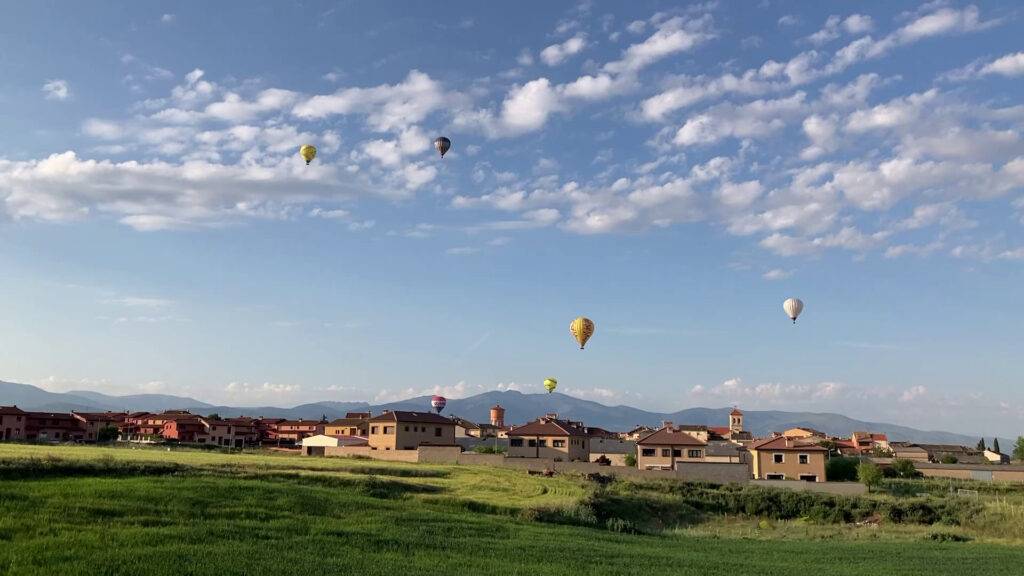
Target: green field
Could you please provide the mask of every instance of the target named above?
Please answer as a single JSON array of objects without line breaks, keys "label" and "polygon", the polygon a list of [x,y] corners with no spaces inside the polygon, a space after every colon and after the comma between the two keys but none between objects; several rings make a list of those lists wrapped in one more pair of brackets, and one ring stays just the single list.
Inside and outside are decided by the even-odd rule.
[{"label": "green field", "polygon": [[0,450],[0,575],[112,575],[345,574],[644,575],[659,574],[717,576],[816,574],[840,576],[896,574],[907,575],[1024,574],[1024,549],[1008,540],[977,538],[969,542],[937,542],[930,539],[935,527],[895,527],[811,526],[801,522],[770,522],[734,517],[651,535],[620,534],[608,530],[540,522],[529,511],[572,507],[591,490],[582,479],[567,477],[544,478],[510,470],[472,467],[404,465],[367,461],[264,454],[231,454],[143,449],[1,445]]}]

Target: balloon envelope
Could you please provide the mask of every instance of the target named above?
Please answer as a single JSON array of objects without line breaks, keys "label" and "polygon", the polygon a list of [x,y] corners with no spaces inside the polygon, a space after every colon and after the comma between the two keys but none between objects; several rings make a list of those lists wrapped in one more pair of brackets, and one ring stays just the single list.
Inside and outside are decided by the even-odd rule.
[{"label": "balloon envelope", "polygon": [[446,404],[446,398],[439,395],[434,395],[431,400],[431,405],[435,411],[438,414],[445,408]]},{"label": "balloon envelope", "polygon": [[435,148],[439,153],[442,158],[445,154],[451,147],[451,141],[446,137],[441,136],[435,139],[434,144]]},{"label": "balloon envelope", "polygon": [[305,144],[300,147],[299,152],[300,156],[304,159],[307,165],[314,159],[317,153],[316,147],[308,144]]},{"label": "balloon envelope", "polygon": [[543,384],[548,393],[552,393],[556,389],[557,385],[557,381],[554,377],[545,379]]},{"label": "balloon envelope", "polygon": [[588,318],[581,316],[572,321],[570,325],[570,331],[582,350],[595,331],[595,323]]},{"label": "balloon envelope", "polygon": [[797,298],[788,298],[783,305],[783,309],[793,322],[795,323],[804,308],[803,302]]}]

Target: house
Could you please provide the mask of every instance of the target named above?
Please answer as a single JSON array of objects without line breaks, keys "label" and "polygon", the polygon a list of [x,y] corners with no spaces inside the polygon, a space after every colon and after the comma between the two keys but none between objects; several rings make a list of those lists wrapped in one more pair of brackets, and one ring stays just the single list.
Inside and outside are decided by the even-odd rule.
[{"label": "house", "polygon": [[[120,430],[128,416],[128,412],[102,412],[98,413],[80,412],[72,411],[70,415],[80,421],[80,426],[84,428],[85,435],[83,439],[87,442],[96,442],[99,438],[100,430],[110,427]],[[110,440],[116,439],[116,435]]]},{"label": "house", "polygon": [[307,437],[324,433],[327,422],[322,421],[306,420],[298,419],[300,420],[285,420],[276,422],[276,438],[279,443],[287,443],[296,445],[303,439]]},{"label": "house", "polygon": [[707,443],[686,431],[687,426],[674,427],[672,422],[665,422],[662,428],[645,436],[637,441],[637,467],[642,470],[674,470],[677,462],[699,462],[704,460]]},{"label": "house", "polygon": [[729,426],[707,426],[708,438],[703,441],[722,440],[728,440],[733,442],[742,443],[753,441],[753,436],[751,432],[744,430],[744,415],[742,411],[734,407],[728,416]]},{"label": "house", "polygon": [[928,451],[915,444],[904,442],[890,442],[890,449],[892,450],[894,459],[905,459],[920,462],[927,462],[931,460]]},{"label": "house", "polygon": [[850,441],[863,453],[870,453],[877,449],[881,451],[888,452],[891,450],[887,435],[882,433],[875,433],[863,431],[856,431],[851,434]]},{"label": "house", "polygon": [[780,436],[756,441],[749,446],[752,462],[754,478],[770,480],[800,480],[814,482],[825,482],[825,463],[827,456],[827,449],[816,444]]},{"label": "house", "polygon": [[68,413],[34,412],[27,412],[25,418],[26,422],[25,433],[25,440],[46,441],[62,441],[66,442],[75,441],[82,441],[84,437],[84,428],[80,425],[80,421]]},{"label": "house", "polygon": [[208,443],[210,439],[206,422],[202,419],[196,416],[179,416],[179,417],[165,420],[161,435],[164,440],[177,441],[183,443],[192,443],[203,444]]},{"label": "house", "polygon": [[340,435],[347,436],[361,436],[365,437],[368,433],[369,420],[371,416],[369,412],[349,412],[344,418],[336,419],[328,423],[324,427],[323,435],[334,436]]},{"label": "house", "polygon": [[988,461],[983,452],[974,448],[958,445],[931,444],[916,443],[912,445],[923,450],[927,453],[929,462],[938,462],[953,459],[958,463],[987,463]]},{"label": "house", "polygon": [[831,436],[824,432],[808,427],[793,427],[782,432],[782,436],[789,439],[807,442],[820,442],[830,440]]},{"label": "house", "polygon": [[455,438],[464,438],[469,437],[478,438],[482,437],[481,432],[481,426],[468,420],[453,415],[449,418],[455,423]]},{"label": "house", "polygon": [[222,420],[228,423],[233,427],[231,431],[234,438],[234,446],[239,448],[241,447],[257,445],[260,440],[257,421],[249,417],[240,417],[236,418],[229,418]]},{"label": "house", "polygon": [[133,441],[138,442],[159,440],[163,433],[164,426],[167,422],[181,418],[192,418],[196,417],[187,411],[177,410],[156,414],[145,412],[130,413],[127,417],[121,430],[120,439],[127,441]]},{"label": "house", "polygon": [[1010,464],[1010,456],[1005,454],[988,449],[984,451],[985,458],[990,462],[996,464]]},{"label": "house", "polygon": [[305,438],[301,441],[302,450],[302,454],[309,456],[312,455],[324,455],[326,447],[353,446],[368,446],[367,438],[358,436],[338,435],[328,435],[316,435]]},{"label": "house", "polygon": [[219,446],[239,448],[255,443],[256,435],[255,428],[251,420],[246,418],[224,419],[199,418],[205,428],[205,432],[209,443]]},{"label": "house", "polygon": [[514,427],[508,432],[509,444],[508,457],[527,458],[549,458],[562,461],[589,461],[590,449],[590,437],[581,423],[560,419],[554,414],[548,414],[522,426]]},{"label": "house", "polygon": [[369,427],[368,444],[372,450],[414,450],[423,445],[437,445],[448,446],[455,445],[455,423],[450,419],[431,412],[388,411],[369,419]]},{"label": "house", "polygon": [[743,446],[734,442],[721,440],[713,440],[706,443],[704,461],[715,463],[748,463],[750,458],[749,453]]},{"label": "house", "polygon": [[0,406],[0,440],[25,440],[26,419],[27,413],[19,408],[16,406]]},{"label": "house", "polygon": [[589,461],[607,463],[616,466],[625,466],[625,461],[627,454],[636,454],[636,442],[623,439],[621,434],[596,427],[586,427],[586,431],[589,437],[589,446],[590,450]]},{"label": "house", "polygon": [[257,441],[261,443],[279,443],[277,426],[286,420],[279,418],[268,418],[260,417],[253,421],[258,440]]},{"label": "house", "polygon": [[635,442],[641,438],[648,435],[656,430],[656,428],[644,425],[638,425],[629,431],[621,434],[623,439]]}]

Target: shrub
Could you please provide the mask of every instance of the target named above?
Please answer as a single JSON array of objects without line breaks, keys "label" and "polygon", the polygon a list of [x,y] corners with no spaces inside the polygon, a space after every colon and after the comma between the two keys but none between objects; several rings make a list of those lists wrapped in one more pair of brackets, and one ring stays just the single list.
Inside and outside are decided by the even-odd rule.
[{"label": "shrub", "polygon": [[826,480],[830,482],[843,481],[849,481],[854,482],[858,480],[857,467],[860,459],[849,457],[835,457],[828,460],[825,467]]},{"label": "shrub", "polygon": [[637,463],[637,459],[635,453],[627,453],[624,458],[625,466],[632,467],[636,467]]},{"label": "shrub", "polygon": [[913,462],[908,459],[895,459],[892,463],[891,468],[897,478],[915,478],[919,476],[919,474]]},{"label": "shrub", "polygon": [[940,462],[944,464],[954,464],[958,463],[957,457],[951,454],[946,454],[941,457]]},{"label": "shrub", "polygon": [[479,445],[473,448],[475,453],[484,454],[505,454],[507,450],[504,446],[483,445]]}]

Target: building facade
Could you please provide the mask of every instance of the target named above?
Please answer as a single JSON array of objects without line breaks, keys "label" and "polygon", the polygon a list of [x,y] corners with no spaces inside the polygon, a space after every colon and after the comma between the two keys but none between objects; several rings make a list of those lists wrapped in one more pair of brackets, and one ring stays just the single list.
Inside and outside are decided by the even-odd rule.
[{"label": "building facade", "polygon": [[512,428],[508,433],[509,444],[508,457],[515,458],[549,458],[562,461],[589,461],[590,453],[590,437],[581,423],[560,419],[554,414],[550,414],[521,426]]},{"label": "building facade", "polygon": [[[124,412],[103,412],[99,413],[77,412],[72,411],[71,416],[78,420],[84,431],[84,440],[87,442],[94,442],[99,441],[100,431],[106,428],[113,428],[119,431],[123,426],[129,413]],[[114,440],[118,434],[114,434]]]},{"label": "building facade", "polygon": [[0,440],[25,440],[25,430],[27,423],[26,419],[27,413],[16,406],[0,406]]},{"label": "building facade", "polygon": [[[694,427],[684,426],[675,427],[672,422],[665,422],[662,428],[649,434],[637,441],[637,467],[642,470],[674,470],[677,462],[704,462],[707,443],[687,431]],[[703,431],[697,430],[697,434],[703,432],[705,439],[707,432],[705,426]]]},{"label": "building facade", "polygon": [[780,436],[755,442],[749,446],[752,462],[754,479],[771,480],[800,480],[814,482],[825,482],[825,464],[827,457],[827,450],[817,444],[809,443]]},{"label": "building facade", "polygon": [[369,419],[368,444],[372,450],[414,450],[423,445],[433,445],[448,446],[455,445],[455,423],[448,418],[429,412],[389,411]]}]

